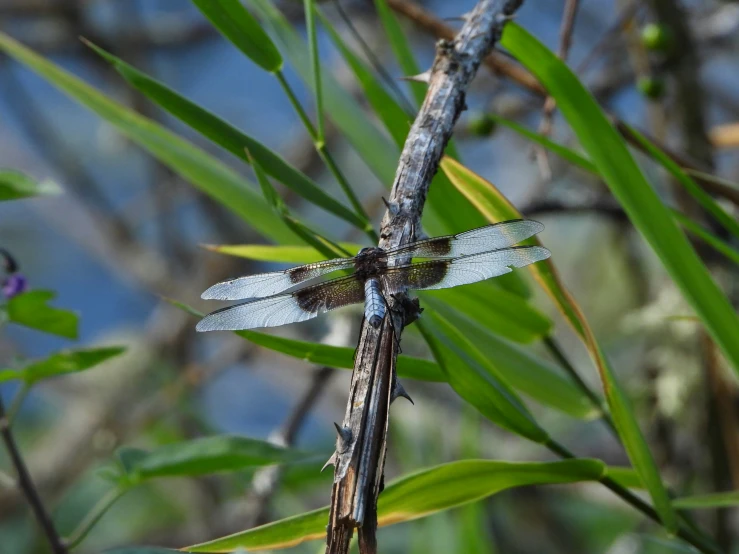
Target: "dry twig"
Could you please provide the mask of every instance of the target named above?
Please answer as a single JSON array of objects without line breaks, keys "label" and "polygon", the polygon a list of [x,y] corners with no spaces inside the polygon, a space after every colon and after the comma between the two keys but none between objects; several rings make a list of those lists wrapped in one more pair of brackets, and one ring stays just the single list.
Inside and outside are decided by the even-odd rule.
[{"label": "dry twig", "polygon": [[[405,393],[396,380],[395,369],[400,330],[417,316],[418,304],[411,302],[404,294],[388,299],[390,309],[380,328],[376,329],[364,322],[357,352],[346,412],[342,425],[338,427],[337,451],[333,458],[336,464],[326,551],[331,554],[347,553],[355,526],[359,528],[360,553],[376,553],[377,498],[382,489],[389,406],[393,399]],[[430,183],[458,118],[465,106],[465,91],[482,61],[499,38],[506,20],[518,9],[523,0],[481,0],[467,16],[464,25],[454,40],[441,40],[437,46],[437,54],[432,69],[427,73],[429,88],[426,98],[410,131],[401,155],[386,214],[382,223],[380,247],[387,249],[412,241],[419,230],[422,211]],[[401,265],[409,260],[397,260]]]}]

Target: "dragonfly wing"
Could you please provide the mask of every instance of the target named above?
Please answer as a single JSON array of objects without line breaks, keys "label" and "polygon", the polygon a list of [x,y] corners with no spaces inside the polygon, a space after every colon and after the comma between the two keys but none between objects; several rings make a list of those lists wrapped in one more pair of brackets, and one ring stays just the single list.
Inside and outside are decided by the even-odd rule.
[{"label": "dragonfly wing", "polygon": [[263,298],[278,294],[298,284],[334,271],[353,267],[353,258],[340,258],[318,262],[292,268],[282,271],[258,274],[238,278],[221,282],[210,287],[200,297],[204,299],[225,300],[237,300],[249,298]]},{"label": "dragonfly wing", "polygon": [[398,292],[406,288],[421,290],[443,289],[478,282],[511,272],[513,267],[522,267],[549,258],[551,254],[548,249],[538,246],[520,246],[448,260],[434,260],[390,268],[383,277],[383,283],[388,294]]},{"label": "dragonfly wing", "polygon": [[264,327],[274,327],[311,319],[322,313],[347,305],[362,302],[364,298],[364,283],[351,275],[304,288],[293,293],[274,296],[234,305],[214,312],[204,317],[196,327],[196,331],[235,330],[243,330]]},{"label": "dragonfly wing", "polygon": [[389,259],[405,256],[429,258],[453,258],[497,250],[509,247],[542,231],[544,227],[541,223],[531,220],[510,220],[474,229],[455,235],[450,235],[422,240],[396,249],[389,250],[387,254]]}]

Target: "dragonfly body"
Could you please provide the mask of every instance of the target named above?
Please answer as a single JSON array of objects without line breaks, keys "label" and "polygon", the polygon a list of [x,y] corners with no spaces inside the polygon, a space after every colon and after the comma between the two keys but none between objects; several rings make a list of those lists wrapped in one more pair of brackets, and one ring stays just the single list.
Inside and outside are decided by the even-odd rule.
[{"label": "dragonfly body", "polygon": [[[353,258],[343,258],[303,265],[286,270],[243,277],[216,284],[203,293],[203,299],[233,300],[246,299],[252,300],[213,312],[200,321],[197,331],[238,330],[282,325],[306,320],[339,307],[364,302],[366,319],[375,328],[380,326],[386,314],[387,297],[407,289],[426,290],[447,288],[476,282],[508,273],[512,267],[520,267],[549,258],[550,252],[541,246],[512,246],[541,231],[544,227],[540,223],[528,220],[512,220],[471,230],[460,234],[421,240],[388,251],[376,247],[364,248]],[[293,292],[283,292],[300,284],[331,272],[354,268],[353,274],[304,287]],[[407,263],[407,259],[426,258],[418,263]]]}]

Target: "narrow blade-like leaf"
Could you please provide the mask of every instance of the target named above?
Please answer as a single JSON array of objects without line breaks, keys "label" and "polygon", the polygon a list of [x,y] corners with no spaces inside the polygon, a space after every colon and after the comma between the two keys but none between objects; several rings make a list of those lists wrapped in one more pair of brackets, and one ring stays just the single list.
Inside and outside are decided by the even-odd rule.
[{"label": "narrow blade-like leaf", "polygon": [[[400,478],[387,486],[378,500],[378,525],[383,526],[413,520],[482,499],[510,488],[529,485],[557,484],[599,480],[605,471],[605,466],[598,460],[577,459],[557,462],[541,463],[505,462],[485,460],[462,460],[422,470]],[[329,511],[327,507],[288,518],[239,533],[182,549],[191,552],[225,553],[243,549],[251,551],[272,550],[291,547],[306,541],[325,538],[325,526]]]},{"label": "narrow blade-like leaf", "polygon": [[49,180],[37,181],[21,172],[13,170],[5,169],[0,171],[0,202],[19,199],[36,196],[44,196],[61,194],[62,190],[55,182]]},{"label": "narrow blade-like leaf", "polygon": [[441,367],[449,383],[457,394],[480,411],[486,417],[501,427],[539,443],[545,443],[549,438],[546,432],[537,424],[532,415],[495,368],[489,362],[462,333],[437,313],[432,312],[430,317],[424,317],[425,321],[417,323],[432,351],[437,362]]},{"label": "narrow blade-like leaf", "polygon": [[684,497],[673,500],[673,506],[678,509],[707,509],[733,507],[739,507],[739,491],[726,492]]},{"label": "narrow blade-like leaf", "polygon": [[[602,351],[577,303],[562,283],[551,259],[530,265],[529,269],[558,307],[586,346],[598,370],[614,424],[632,463],[650,492],[657,511],[666,527],[674,532],[677,526],[677,516],[670,503],[665,486],[661,479],[654,460],[628,400],[615,378],[614,373]],[[442,160],[442,169],[448,173],[454,184],[467,195],[490,222],[521,218],[517,210],[493,185],[449,158]],[[529,243],[538,243],[539,239],[532,236]]]},{"label": "narrow blade-like leaf", "polygon": [[670,212],[646,180],[628,150],[624,141],[610,123],[592,96],[563,62],[520,26],[514,24],[506,26],[502,42],[542,83],[557,102],[558,108],[569,123],[587,153],[637,229],[652,247],[676,284],[694,308],[734,369],[739,375],[739,318],[671,216]]},{"label": "narrow blade-like leaf", "polygon": [[0,33],[0,49],[19,62],[27,66],[69,96],[94,112],[132,140],[147,150],[159,160],[205,193],[236,213],[263,235],[278,242],[294,243],[297,239],[279,218],[269,209],[251,184],[221,162],[158,124],[109,99],[103,94],[66,71],[41,57],[5,34]]},{"label": "narrow blade-like leaf", "polygon": [[239,0],[193,0],[193,2],[218,30],[242,52],[256,64],[269,72],[274,73],[280,70],[282,66],[282,58],[277,48],[258,22],[243,6]]},{"label": "narrow blade-like leaf", "polygon": [[[259,261],[292,264],[306,264],[324,260],[328,258],[310,246],[283,246],[251,244],[249,245],[203,245],[209,250],[220,253]],[[353,243],[339,242],[339,246],[354,256],[363,246]]]},{"label": "narrow blade-like leaf", "polygon": [[[238,436],[221,435],[203,438],[162,446],[149,452],[137,450],[135,456],[131,456],[131,463],[127,465],[126,470],[132,482],[158,477],[195,476],[222,472],[243,470],[247,468],[300,461],[315,457],[315,453],[304,453],[292,449],[276,446],[269,442]],[[118,455],[126,455],[125,450]]]}]

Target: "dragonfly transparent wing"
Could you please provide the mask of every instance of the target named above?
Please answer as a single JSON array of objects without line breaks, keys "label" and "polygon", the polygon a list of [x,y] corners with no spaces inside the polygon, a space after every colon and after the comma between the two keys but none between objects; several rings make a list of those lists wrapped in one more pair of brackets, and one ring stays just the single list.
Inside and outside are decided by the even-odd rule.
[{"label": "dragonfly transparent wing", "polygon": [[382,276],[385,292],[391,294],[398,292],[405,288],[421,290],[442,289],[478,282],[511,272],[513,267],[522,267],[549,258],[551,254],[548,249],[538,246],[520,246],[448,260],[434,260],[390,268]]},{"label": "dragonfly transparent wing", "polygon": [[200,297],[204,299],[227,300],[237,300],[251,298],[263,298],[278,294],[294,286],[309,280],[337,270],[346,269],[353,267],[353,258],[338,258],[304,265],[281,271],[251,275],[221,282],[210,287]]},{"label": "dragonfly transparent wing", "polygon": [[451,235],[421,240],[395,249],[387,250],[388,260],[404,256],[430,258],[453,258],[497,250],[509,247],[522,241],[542,231],[544,227],[541,223],[531,220],[511,220],[474,229],[455,235]]},{"label": "dragonfly transparent wing", "polygon": [[235,330],[243,330],[264,327],[274,327],[308,320],[333,309],[364,301],[364,283],[351,275],[310,286],[294,292],[251,301],[228,307],[214,312],[204,317],[196,327],[196,331]]}]

